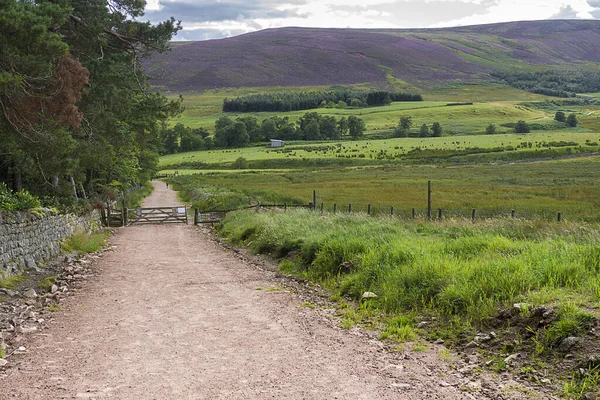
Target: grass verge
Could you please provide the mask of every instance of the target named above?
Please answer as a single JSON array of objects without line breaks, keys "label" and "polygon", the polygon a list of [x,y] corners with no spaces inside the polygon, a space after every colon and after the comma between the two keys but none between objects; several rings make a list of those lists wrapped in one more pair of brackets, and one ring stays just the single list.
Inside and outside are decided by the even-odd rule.
[{"label": "grass verge", "polygon": [[12,276],[9,276],[2,279],[0,279],[0,288],[8,289],[10,290],[14,290],[19,283],[24,281],[25,277],[22,275],[16,275]]},{"label": "grass verge", "polygon": [[106,245],[106,241],[110,233],[109,231],[105,231],[96,233],[88,234],[87,232],[80,231],[76,232],[62,243],[62,248],[65,253],[78,253],[83,254],[95,252],[101,250]]}]

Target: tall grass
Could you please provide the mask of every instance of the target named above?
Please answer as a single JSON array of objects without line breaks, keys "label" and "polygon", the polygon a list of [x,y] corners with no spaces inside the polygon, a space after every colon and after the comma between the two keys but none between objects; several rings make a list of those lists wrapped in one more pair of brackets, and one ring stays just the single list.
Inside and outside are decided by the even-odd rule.
[{"label": "tall grass", "polygon": [[441,223],[405,222],[390,218],[379,219],[358,215],[322,214],[304,210],[284,212],[237,212],[228,216],[219,227],[221,234],[237,244],[245,244],[258,253],[268,253],[285,259],[286,270],[315,281],[325,283],[344,294],[358,299],[367,291],[376,293],[378,305],[384,310],[394,312],[421,309],[433,309],[446,315],[461,315],[475,321],[488,317],[502,305],[526,301],[535,302],[541,291],[544,299],[554,300],[568,296],[592,300],[597,299],[600,264],[600,235],[595,225],[507,219],[487,220],[474,224],[469,221],[452,220]]},{"label": "tall grass", "polygon": [[65,253],[78,253],[82,254],[95,252],[101,250],[105,245],[110,232],[106,231],[89,234],[89,233],[82,231],[77,231],[62,243],[62,248]]}]

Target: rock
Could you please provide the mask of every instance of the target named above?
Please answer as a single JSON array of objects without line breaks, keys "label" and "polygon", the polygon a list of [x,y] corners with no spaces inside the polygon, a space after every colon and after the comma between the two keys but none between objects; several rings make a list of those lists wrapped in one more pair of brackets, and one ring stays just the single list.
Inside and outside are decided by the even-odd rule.
[{"label": "rock", "polygon": [[59,289],[57,285],[52,285],[51,290],[50,292],[52,293],[56,293],[58,290]]},{"label": "rock", "polygon": [[513,305],[513,311],[519,312],[523,310],[527,310],[531,308],[532,305],[527,303],[516,303],[514,304]]},{"label": "rock", "polygon": [[544,315],[544,313],[548,312],[549,310],[550,309],[546,306],[543,305],[536,307],[531,311],[532,316],[535,316],[540,317]]},{"label": "rock", "polygon": [[425,321],[421,321],[417,326],[418,329],[421,329],[427,326],[428,324],[429,323]]},{"label": "rock", "polygon": [[9,362],[4,359],[0,358],[0,367],[3,367],[7,365],[8,363]]},{"label": "rock", "polygon": [[478,347],[478,343],[474,341],[472,341],[468,343],[465,347],[466,348],[474,348]]},{"label": "rock", "polygon": [[447,387],[454,386],[444,381],[440,381],[439,384],[442,387]]},{"label": "rock", "polygon": [[35,312],[31,311],[30,311],[27,316],[30,319],[36,319],[37,317]]},{"label": "rock", "polygon": [[498,336],[497,335],[496,333],[492,331],[492,332],[489,333],[489,336],[493,339],[494,339]]},{"label": "rock", "polygon": [[567,352],[582,341],[583,340],[577,337],[567,337],[561,341],[557,348],[557,350],[563,352]]},{"label": "rock", "polygon": [[354,270],[354,266],[351,262],[345,261],[339,265],[339,268],[340,272],[347,274],[352,272]]},{"label": "rock", "polygon": [[589,392],[584,394],[583,393],[582,399],[585,400],[596,400],[597,398],[598,397],[594,394]]},{"label": "rock", "polygon": [[0,293],[3,293],[11,297],[14,297],[18,295],[18,292],[3,288],[0,288]]},{"label": "rock", "polygon": [[30,289],[26,291],[22,294],[27,298],[28,298],[32,299],[37,297],[37,294],[34,289]]},{"label": "rock", "polygon": [[504,359],[504,361],[506,364],[510,364],[515,360],[520,357],[520,353],[516,353],[511,355],[510,355]]},{"label": "rock", "polygon": [[433,343],[439,345],[446,343],[445,342],[444,340],[440,338],[441,339],[438,339]]},{"label": "rock", "polygon": [[377,298],[378,297],[375,293],[369,292],[364,292],[362,296],[363,299],[373,298]]},{"label": "rock", "polygon": [[482,333],[478,333],[474,338],[473,341],[477,343],[487,342],[491,341],[492,338],[491,335],[487,335]]},{"label": "rock", "polygon": [[392,385],[391,386],[396,388],[403,389],[410,389],[411,387],[411,385],[410,384],[402,383],[392,383]]}]

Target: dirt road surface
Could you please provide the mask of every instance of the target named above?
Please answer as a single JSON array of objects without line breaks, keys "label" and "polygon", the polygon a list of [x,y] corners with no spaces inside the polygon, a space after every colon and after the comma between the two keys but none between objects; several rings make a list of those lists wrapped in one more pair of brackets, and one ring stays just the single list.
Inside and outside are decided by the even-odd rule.
[{"label": "dirt road surface", "polygon": [[[494,381],[466,379],[442,361],[436,347],[422,353],[407,350],[396,352],[387,351],[382,344],[357,330],[343,330],[320,310],[304,307],[300,295],[284,290],[256,290],[277,286],[274,274],[249,265],[211,240],[208,233],[196,227],[176,224],[165,226],[151,225],[120,228],[110,241],[117,248],[105,254],[93,267],[99,273],[87,281],[77,295],[67,300],[64,311],[54,312],[48,328],[30,336],[25,353],[10,357],[8,368],[0,373],[0,399],[343,399],[447,399],[518,398]],[[155,191],[145,202],[145,206],[169,206],[178,204],[175,194],[161,182],[155,182]],[[484,391],[476,391],[477,385],[483,385]]]}]

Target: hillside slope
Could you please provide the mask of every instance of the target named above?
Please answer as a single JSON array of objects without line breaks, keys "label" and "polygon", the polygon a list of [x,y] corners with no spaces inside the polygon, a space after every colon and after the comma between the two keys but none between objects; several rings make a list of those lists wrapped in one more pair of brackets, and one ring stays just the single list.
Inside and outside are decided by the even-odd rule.
[{"label": "hillside slope", "polygon": [[225,39],[195,42],[175,43],[172,52],[156,56],[146,64],[147,71],[156,77],[154,84],[173,91],[198,90],[228,87],[330,85],[337,84],[375,83],[381,86],[393,81],[398,87],[429,86],[454,80],[466,82],[488,79],[493,71],[534,70],[551,66],[562,68],[600,68],[600,21],[554,20],[550,21],[519,22],[440,29],[398,30],[319,29],[305,28],[285,28],[265,30]]}]

